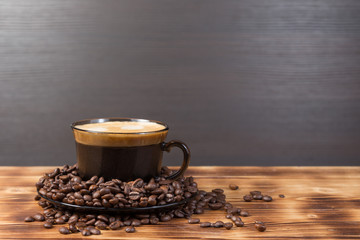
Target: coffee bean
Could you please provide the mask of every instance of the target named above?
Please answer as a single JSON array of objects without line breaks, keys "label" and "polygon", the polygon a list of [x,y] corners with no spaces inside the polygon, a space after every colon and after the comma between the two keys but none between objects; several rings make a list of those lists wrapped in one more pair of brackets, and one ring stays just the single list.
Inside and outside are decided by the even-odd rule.
[{"label": "coffee bean", "polygon": [[150,223],[150,219],[148,218],[144,218],[140,220],[141,225],[146,225]]},{"label": "coffee bean", "polygon": [[140,220],[137,219],[133,219],[132,223],[130,224],[135,227],[142,225],[141,224]]},{"label": "coffee bean", "polygon": [[135,232],[135,228],[132,226],[127,227],[125,230],[127,233],[134,233]]},{"label": "coffee bean", "polygon": [[241,210],[240,212],[240,216],[244,217],[248,217],[249,215],[250,214],[246,211],[245,210]]},{"label": "coffee bean", "polygon": [[68,222],[69,224],[74,223],[76,223],[77,222],[79,217],[78,216],[77,214],[73,214],[69,219]]},{"label": "coffee bean", "polygon": [[91,234],[91,232],[89,230],[85,229],[81,231],[81,234],[84,236],[90,236]]},{"label": "coffee bean", "polygon": [[200,223],[200,219],[198,218],[190,218],[188,221],[189,224],[195,224]]},{"label": "coffee bean", "polygon": [[267,202],[271,202],[272,201],[272,197],[267,195],[264,195],[262,199],[263,201]]},{"label": "coffee bean", "polygon": [[75,233],[79,231],[75,225],[76,224],[69,224],[69,230],[73,233]]},{"label": "coffee bean", "polygon": [[171,216],[167,214],[165,214],[161,216],[160,219],[162,222],[166,222],[171,220]]},{"label": "coffee bean", "polygon": [[134,201],[138,200],[140,197],[140,196],[139,192],[130,192],[129,194],[129,198]]},{"label": "coffee bean", "polygon": [[264,232],[266,229],[266,227],[264,223],[260,222],[258,222],[256,221],[254,226],[255,226],[256,229],[260,232]]},{"label": "coffee bean", "polygon": [[112,230],[116,230],[120,228],[121,226],[121,222],[120,221],[116,221],[112,223],[109,225],[110,230],[111,229]]},{"label": "coffee bean", "polygon": [[114,198],[114,195],[110,193],[108,194],[102,195],[102,197],[100,198],[104,199],[109,200]]},{"label": "coffee bean", "polygon": [[224,190],[222,189],[213,189],[212,192],[217,194],[224,193]]},{"label": "coffee bean", "polygon": [[70,234],[71,233],[69,229],[65,227],[60,227],[59,230],[60,233],[63,234]]},{"label": "coffee bean", "polygon": [[214,223],[214,227],[216,228],[220,228],[224,226],[224,223],[222,221],[218,221]]},{"label": "coffee bean", "polygon": [[261,192],[259,191],[251,191],[250,194],[252,196],[257,195],[261,195]]},{"label": "coffee bean", "polygon": [[98,214],[97,219],[102,221],[106,223],[110,222],[109,221],[109,219],[104,215],[99,215]]},{"label": "coffee bean", "polygon": [[42,198],[38,195],[37,194],[34,198],[35,201],[37,201],[41,199]]},{"label": "coffee bean", "polygon": [[262,200],[263,196],[264,195],[254,195],[252,196],[254,200]]},{"label": "coffee bean", "polygon": [[281,194],[279,194],[280,199],[281,198],[285,198],[285,195]]},{"label": "coffee bean", "polygon": [[83,206],[85,203],[86,202],[82,199],[75,199],[74,203],[77,205]]},{"label": "coffee bean", "polygon": [[231,190],[237,190],[239,187],[238,186],[234,184],[230,184],[229,187]]},{"label": "coffee bean", "polygon": [[152,217],[151,219],[150,217],[150,223],[154,225],[157,224],[158,224],[159,220],[160,219],[156,217]]},{"label": "coffee bean", "polygon": [[80,229],[85,228],[86,227],[86,223],[84,222],[79,222],[75,223],[75,226]]},{"label": "coffee bean", "polygon": [[240,221],[241,221],[241,218],[237,216],[233,216],[230,218],[233,222]]},{"label": "coffee bean", "polygon": [[90,233],[93,235],[100,235],[101,233],[101,231],[97,229],[93,228],[91,230],[90,228]]},{"label": "coffee bean", "polygon": [[60,224],[60,225],[65,223],[64,219],[62,218],[57,218],[55,221],[56,224]]},{"label": "coffee bean", "polygon": [[108,194],[112,193],[111,192],[111,190],[107,188],[102,188],[99,193],[100,193],[101,196]]},{"label": "coffee bean", "polygon": [[234,222],[237,227],[243,227],[244,225],[245,224],[241,221],[236,221]]},{"label": "coffee bean", "polygon": [[33,222],[36,220],[31,216],[29,216],[25,218],[24,221],[27,222]]},{"label": "coffee bean", "polygon": [[210,209],[215,210],[217,210],[223,207],[223,204],[219,203],[209,203],[208,205]]},{"label": "coffee bean", "polygon": [[35,221],[45,221],[45,218],[43,214],[39,213],[38,213],[34,215],[33,218]]},{"label": "coffee bean", "polygon": [[253,200],[253,197],[250,195],[246,195],[243,197],[244,201],[249,202]]},{"label": "coffee bean", "polygon": [[83,198],[85,201],[92,201],[92,197],[89,195],[84,195]]},{"label": "coffee bean", "polygon": [[53,227],[53,225],[49,222],[45,222],[43,226],[45,228],[49,229]]},{"label": "coffee bean", "polygon": [[200,222],[200,227],[205,228],[211,227],[211,223],[209,222],[202,222],[201,224]]},{"label": "coffee bean", "polygon": [[92,225],[94,225],[96,221],[96,219],[92,219],[86,222],[86,224],[87,226]]},{"label": "coffee bean", "polygon": [[227,223],[224,223],[224,227],[228,230],[229,230],[233,227],[233,223],[229,222],[225,222]]}]

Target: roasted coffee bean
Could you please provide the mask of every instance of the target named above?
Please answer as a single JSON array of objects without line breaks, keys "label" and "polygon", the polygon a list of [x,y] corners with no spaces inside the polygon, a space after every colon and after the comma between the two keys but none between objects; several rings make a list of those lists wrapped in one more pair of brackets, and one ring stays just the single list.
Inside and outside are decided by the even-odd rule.
[{"label": "roasted coffee bean", "polygon": [[89,230],[85,229],[81,231],[81,234],[84,236],[90,236],[91,234],[91,232]]},{"label": "roasted coffee bean", "polygon": [[243,197],[244,201],[249,202],[253,200],[253,197],[250,195],[246,195]]},{"label": "roasted coffee bean", "polygon": [[79,222],[75,223],[75,226],[80,229],[85,228],[86,227],[86,223],[84,222]]},{"label": "roasted coffee bean", "polygon": [[281,198],[285,198],[285,195],[281,194],[279,194],[280,199]]},{"label": "roasted coffee bean", "polygon": [[111,229],[112,230],[116,230],[120,228],[121,226],[121,222],[120,221],[116,221],[112,223],[109,225],[110,230]]},{"label": "roasted coffee bean", "polygon": [[79,217],[78,216],[77,214],[73,214],[69,219],[68,222],[69,224],[74,223],[76,223],[77,222]]},{"label": "roasted coffee bean", "polygon": [[196,214],[203,214],[204,213],[204,209],[202,208],[196,208],[194,212]]},{"label": "roasted coffee bean", "polygon": [[135,227],[142,225],[141,224],[140,220],[136,219],[133,219],[131,225]]},{"label": "roasted coffee bean", "polygon": [[211,223],[209,222],[202,222],[201,224],[200,222],[200,227],[205,228],[211,227]]},{"label": "roasted coffee bean", "polygon": [[104,215],[99,215],[98,214],[97,219],[102,221],[106,223],[110,222],[109,221],[109,219]]},{"label": "roasted coffee bean", "polygon": [[160,219],[162,222],[166,222],[171,220],[171,216],[167,214],[165,214],[161,216]]},{"label": "roasted coffee bean", "polygon": [[84,195],[83,198],[85,201],[92,201],[92,197],[89,195]]},{"label": "roasted coffee bean", "polygon": [[146,225],[150,223],[150,219],[148,218],[144,218],[140,220],[141,225]]},{"label": "roasted coffee bean", "polygon": [[252,196],[254,200],[262,200],[263,196],[264,195],[254,195]]},{"label": "roasted coffee bean", "polygon": [[254,196],[255,195],[261,195],[261,192],[259,191],[252,191],[251,190],[250,195]]},{"label": "roasted coffee bean", "polygon": [[63,214],[62,212],[57,212],[54,217],[56,218],[60,218]]},{"label": "roasted coffee bean", "polygon": [[45,218],[43,214],[39,213],[38,213],[34,215],[33,218],[35,221],[45,221]]},{"label": "roasted coffee bean", "polygon": [[224,193],[224,190],[222,189],[213,189],[212,192],[217,194]]},{"label": "roasted coffee bean", "polygon": [[200,219],[198,218],[190,218],[188,221],[189,224],[195,224],[200,223]]},{"label": "roasted coffee bean", "polygon": [[93,228],[89,230],[92,235],[100,235],[101,233],[101,231],[97,229]]},{"label": "roasted coffee bean", "polygon": [[135,232],[135,228],[132,226],[127,227],[125,230],[127,233],[134,233]]},{"label": "roasted coffee bean", "polygon": [[79,231],[75,225],[76,224],[69,224],[69,230],[73,233],[75,233]]},{"label": "roasted coffee bean", "polygon": [[225,222],[227,223],[224,223],[224,227],[228,230],[229,230],[233,227],[233,223],[229,222]]},{"label": "roasted coffee bean", "polygon": [[29,216],[25,218],[24,221],[27,222],[33,222],[36,220],[31,216]]},{"label": "roasted coffee bean", "polygon": [[125,226],[130,226],[132,222],[132,220],[128,219],[123,222]]},{"label": "roasted coffee bean", "polygon": [[74,203],[77,205],[83,206],[84,204],[85,206],[85,201],[82,199],[75,199]]},{"label": "roasted coffee bean", "polygon": [[235,221],[234,224],[238,227],[243,227],[244,225],[245,224],[241,221]]},{"label": "roasted coffee bean", "polygon": [[240,216],[244,217],[248,217],[249,215],[250,214],[246,211],[245,210],[241,210],[240,212]]},{"label": "roasted coffee bean", "polygon": [[95,226],[99,229],[104,230],[108,228],[108,225],[105,223],[101,221]]},{"label": "roasted coffee bean", "polygon": [[37,201],[41,199],[42,198],[38,195],[37,194],[34,198],[35,201]]},{"label": "roasted coffee bean", "polygon": [[57,218],[56,220],[55,218],[55,223],[57,224],[61,224],[60,225],[65,223],[64,219],[62,218]]},{"label": "roasted coffee bean", "polygon": [[208,205],[210,209],[215,210],[221,209],[223,206],[223,204],[219,203],[209,203]]},{"label": "roasted coffee bean", "polygon": [[152,217],[151,219],[150,217],[150,223],[154,225],[157,224],[158,224],[159,220],[160,219],[156,217]]},{"label": "roasted coffee bean", "polygon": [[224,216],[228,219],[229,219],[234,215],[230,214],[227,214]]},{"label": "roasted coffee bean", "polygon": [[239,187],[238,186],[234,184],[230,184],[229,187],[231,190],[237,190]]},{"label": "roasted coffee bean", "polygon": [[233,216],[230,218],[233,222],[240,221],[241,221],[241,218],[237,216]]},{"label": "roasted coffee bean", "polygon": [[217,228],[219,228],[224,227],[224,223],[222,221],[218,221],[214,223],[214,227]]},{"label": "roasted coffee bean", "polygon": [[102,188],[99,193],[100,193],[101,196],[103,196],[107,194],[110,194],[111,192],[112,191],[108,188]]},{"label": "roasted coffee bean", "polygon": [[272,201],[272,197],[267,195],[264,195],[262,199],[263,201],[267,202],[271,202]]},{"label": "roasted coffee bean", "polygon": [[265,224],[261,222],[255,221],[255,225],[254,225],[256,229],[260,232],[263,232],[267,229],[266,228]]},{"label": "roasted coffee bean", "polygon": [[129,195],[129,199],[133,200],[134,201],[138,200],[140,197],[140,193],[138,192],[130,192]]},{"label": "roasted coffee bean", "polygon": [[71,233],[69,229],[65,227],[60,227],[59,230],[60,233],[63,234],[70,234]]},{"label": "roasted coffee bean", "polygon": [[87,226],[92,225],[94,225],[96,221],[96,219],[92,219],[86,222],[86,224]]},{"label": "roasted coffee bean", "polygon": [[102,195],[102,197],[100,198],[104,199],[109,200],[115,197],[114,196],[114,195],[110,193],[108,194]]},{"label": "roasted coffee bean", "polygon": [[49,229],[53,227],[53,225],[49,222],[45,222],[43,226],[45,226],[43,227]]}]

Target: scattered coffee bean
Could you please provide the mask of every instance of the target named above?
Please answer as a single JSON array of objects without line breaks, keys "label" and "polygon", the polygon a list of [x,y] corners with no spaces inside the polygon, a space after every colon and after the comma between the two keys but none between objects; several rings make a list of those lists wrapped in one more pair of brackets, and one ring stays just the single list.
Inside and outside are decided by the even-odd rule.
[{"label": "scattered coffee bean", "polygon": [[101,231],[97,229],[93,228],[91,230],[90,228],[90,233],[93,235],[100,235],[101,233]]},{"label": "scattered coffee bean", "polygon": [[244,217],[248,217],[249,215],[250,214],[246,211],[245,210],[241,210],[240,212],[240,216]]},{"label": "scattered coffee bean", "polygon": [[35,201],[37,201],[41,199],[42,198],[38,195],[37,194],[34,198]]},{"label": "scattered coffee bean", "polygon": [[218,221],[214,223],[214,227],[217,228],[219,228],[224,227],[224,223],[222,221]]},{"label": "scattered coffee bean", "polygon": [[135,232],[135,228],[132,226],[127,227],[125,230],[127,233],[134,233]]},{"label": "scattered coffee bean", "polygon": [[253,197],[250,195],[246,195],[243,197],[244,201],[249,202],[253,200]]},{"label": "scattered coffee bean", "polygon": [[222,189],[213,189],[212,192],[217,194],[224,193],[224,190]]},{"label": "scattered coffee bean", "polygon": [[209,222],[202,222],[201,224],[200,222],[200,227],[205,228],[211,227],[211,223]]},{"label": "scattered coffee bean", "polygon": [[69,229],[65,227],[60,227],[59,230],[60,233],[63,234],[70,234],[71,233]]},{"label": "scattered coffee bean", "polygon": [[81,234],[84,236],[90,236],[91,234],[91,232],[89,230],[85,229],[81,231]]},{"label": "scattered coffee bean", "polygon": [[38,213],[34,215],[33,218],[35,221],[45,221],[45,218],[43,214],[39,213]]},{"label": "scattered coffee bean", "polygon": [[36,220],[31,216],[29,216],[25,218],[24,221],[27,222],[33,222]]},{"label": "scattered coffee bean", "polygon": [[250,195],[254,196],[255,195],[261,195],[261,192],[259,191],[252,191],[251,190]]},{"label": "scattered coffee bean", "polygon": [[79,231],[75,225],[76,224],[69,224],[69,230],[73,233],[75,233]]},{"label": "scattered coffee bean", "polygon": [[224,227],[228,230],[229,230],[233,227],[233,223],[229,222],[225,222],[227,223],[224,223]]},{"label": "scattered coffee bean", "polygon": [[258,194],[256,195],[252,195],[252,198],[255,200],[262,200],[263,196],[264,195]]},{"label": "scattered coffee bean", "polygon": [[231,190],[237,190],[239,187],[238,186],[234,184],[230,184],[229,187]]},{"label": "scattered coffee bean", "polygon": [[264,223],[260,221],[255,221],[255,225],[254,225],[256,229],[260,232],[264,232],[266,229],[266,227]]},{"label": "scattered coffee bean", "polygon": [[53,225],[49,222],[45,222],[43,226],[45,226],[43,227],[49,229],[53,227]]},{"label": "scattered coffee bean", "polygon": [[263,201],[267,202],[271,202],[272,201],[272,197],[267,195],[264,195],[262,199]]},{"label": "scattered coffee bean", "polygon": [[190,218],[188,221],[189,224],[195,224],[200,223],[200,219],[198,218]]},{"label": "scattered coffee bean", "polygon": [[281,198],[285,198],[285,195],[281,194],[279,194],[280,199]]},{"label": "scattered coffee bean", "polygon": [[237,227],[243,227],[244,225],[245,224],[241,221],[236,221],[234,222]]}]

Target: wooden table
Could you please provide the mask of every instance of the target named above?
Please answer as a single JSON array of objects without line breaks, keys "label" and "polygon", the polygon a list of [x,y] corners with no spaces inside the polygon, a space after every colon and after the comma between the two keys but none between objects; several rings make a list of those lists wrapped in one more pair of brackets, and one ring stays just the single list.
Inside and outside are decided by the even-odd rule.
[{"label": "wooden table", "polygon": [[[149,225],[137,228],[137,232],[133,234],[126,233],[122,230],[116,231],[103,231],[102,235],[88,237],[100,239],[360,239],[360,167],[191,167],[186,174],[194,176],[200,188],[208,191],[214,188],[224,188],[228,200],[235,205],[249,211],[252,216],[243,219],[246,227],[228,230],[222,229],[203,229],[196,225],[187,224],[185,219],[175,219],[170,222],[162,223],[153,226]],[[0,239],[60,239],[83,238],[80,234],[62,235],[58,233],[58,226],[49,230],[43,228],[40,222],[28,223],[23,222],[24,217],[42,211],[33,199],[35,192],[34,182],[45,172],[50,171],[54,167],[0,167]],[[243,202],[242,196],[252,190],[258,190],[273,197],[274,201],[269,203],[261,201],[251,202]],[[223,210],[211,211],[210,210],[199,216],[202,221],[227,220]],[[266,232],[259,232],[254,229],[254,220],[260,220],[265,222],[268,228]],[[238,184],[241,189],[233,191],[227,188],[230,183]],[[279,198],[278,194],[285,194],[285,198]]]}]

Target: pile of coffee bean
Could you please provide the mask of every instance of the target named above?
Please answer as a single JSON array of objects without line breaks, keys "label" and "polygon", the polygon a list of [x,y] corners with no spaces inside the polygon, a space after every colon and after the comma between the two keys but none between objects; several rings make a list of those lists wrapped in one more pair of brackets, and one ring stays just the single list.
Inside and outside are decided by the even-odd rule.
[{"label": "pile of coffee bean", "polygon": [[261,195],[263,194],[259,191],[251,191],[250,194],[246,195],[243,196],[244,201],[249,202],[251,202],[253,200],[262,200],[266,202],[271,202],[273,200],[271,196],[267,195]]},{"label": "pile of coffee bean", "polygon": [[[234,226],[243,227],[244,223],[240,217],[246,217],[250,214],[242,209],[235,207],[230,203],[226,201],[226,196],[223,189],[214,189],[210,192],[198,189],[197,184],[192,177],[181,177],[176,180],[165,179],[173,172],[166,167],[162,168],[160,177],[151,179],[147,182],[141,179],[125,182],[115,179],[107,181],[101,177],[94,176],[89,180],[84,180],[79,176],[77,166],[71,166],[65,165],[62,169],[58,168],[40,178],[36,185],[40,194],[54,200],[82,206],[105,207],[112,208],[145,207],[163,205],[189,199],[186,203],[175,209],[143,214],[127,214],[117,215],[93,213],[83,213],[60,208],[55,206],[38,195],[34,198],[43,209],[43,213],[39,213],[25,218],[25,222],[39,221],[44,223],[44,228],[51,228],[55,225],[68,224],[59,228],[60,234],[68,234],[80,232],[84,236],[96,235],[101,234],[101,230],[115,230],[124,229],[128,233],[133,233],[140,225],[156,224],[169,221],[174,218],[187,218],[189,224],[198,224],[203,228],[209,227],[230,229]],[[217,221],[213,223],[207,222],[201,222],[199,218],[194,218],[193,214],[202,214],[206,209],[215,210],[224,209],[226,213],[225,217],[233,222]]]},{"label": "pile of coffee bean", "polygon": [[66,165],[61,169],[57,168],[52,172],[41,177],[36,184],[37,189],[41,195],[53,200],[75,205],[112,208],[144,207],[169,204],[170,203],[178,202],[195,195],[198,191],[196,182],[194,182],[192,177],[185,178],[181,178],[175,181],[165,178],[172,172],[167,168],[163,168],[163,175],[157,179],[152,178],[149,182],[145,182],[143,179],[139,178],[133,181],[125,182],[115,179],[107,181],[102,177],[94,176],[86,181],[82,180],[75,165],[71,167]]}]

